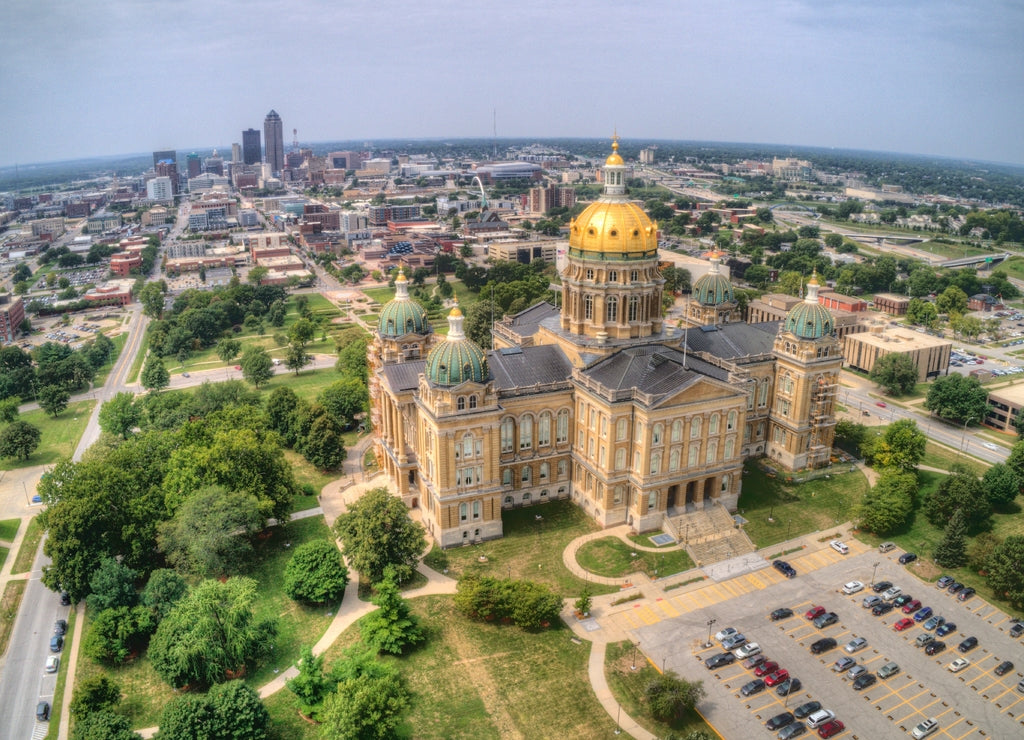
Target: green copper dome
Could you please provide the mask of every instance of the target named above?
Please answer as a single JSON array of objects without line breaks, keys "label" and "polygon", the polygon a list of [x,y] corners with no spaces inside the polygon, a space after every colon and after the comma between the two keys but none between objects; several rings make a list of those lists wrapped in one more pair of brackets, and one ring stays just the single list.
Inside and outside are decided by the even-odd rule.
[{"label": "green copper dome", "polygon": [[401,270],[396,280],[396,296],[383,307],[379,316],[378,332],[381,336],[390,337],[399,337],[408,334],[425,334],[431,331],[426,310],[408,296],[407,280]]},{"label": "green copper dome", "polygon": [[693,296],[702,306],[716,306],[734,301],[734,292],[730,280],[719,272],[720,257],[716,254],[711,256],[711,267],[708,273],[699,278],[693,285]]},{"label": "green copper dome", "polygon": [[425,371],[427,379],[436,385],[447,386],[455,386],[468,381],[483,383],[488,379],[489,372],[484,352],[477,344],[465,336],[462,329],[463,316],[457,304],[449,315],[449,332],[446,338],[431,349],[427,357]]},{"label": "green copper dome", "polygon": [[807,285],[808,292],[803,302],[796,305],[788,313],[784,322],[784,330],[790,332],[803,339],[818,339],[831,335],[834,330],[834,320],[830,311],[818,302],[818,292],[819,286],[815,274]]}]

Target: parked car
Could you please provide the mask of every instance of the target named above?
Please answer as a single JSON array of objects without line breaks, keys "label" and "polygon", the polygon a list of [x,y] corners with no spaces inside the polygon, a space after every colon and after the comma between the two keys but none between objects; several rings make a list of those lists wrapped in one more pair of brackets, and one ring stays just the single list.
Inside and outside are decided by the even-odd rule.
[{"label": "parked car", "polygon": [[905,565],[909,564],[917,560],[917,554],[910,552],[908,552],[901,555],[898,559],[898,563]]},{"label": "parked car", "polygon": [[872,595],[865,597],[862,601],[862,608],[872,608],[878,604],[882,603],[882,599],[876,595]]},{"label": "parked car", "polygon": [[827,739],[835,736],[845,730],[845,726],[843,722],[837,719],[834,719],[818,728],[818,733],[819,737]]},{"label": "parked car", "polygon": [[886,553],[896,548],[896,544],[894,542],[888,541],[880,544],[878,549],[880,553]]},{"label": "parked car", "polygon": [[867,647],[868,643],[867,639],[863,637],[856,637],[848,643],[844,648],[845,651],[850,654],[857,652]]},{"label": "parked car", "polygon": [[897,596],[892,600],[895,607],[901,608],[905,605],[915,600],[912,595],[908,594],[901,594]]},{"label": "parked car", "polygon": [[864,585],[862,582],[854,580],[856,581],[851,581],[845,584],[842,589],[844,594],[851,595],[856,593],[864,589]]},{"label": "parked car", "polygon": [[946,647],[945,641],[935,640],[925,646],[925,653],[930,656],[935,655],[943,651]]},{"label": "parked car", "polygon": [[954,581],[953,577],[947,575],[943,575],[938,579],[936,583],[936,587],[940,589],[945,589]]},{"label": "parked car", "polygon": [[51,655],[46,658],[44,669],[48,673],[56,673],[59,667],[60,660],[57,655]]},{"label": "parked car", "polygon": [[61,605],[66,606],[70,605],[71,601],[69,593],[66,591],[62,591],[60,595],[60,601]]},{"label": "parked car", "polygon": [[915,641],[915,645],[918,647],[922,647],[934,641],[935,637],[930,633],[924,632],[918,636]]},{"label": "parked car", "polygon": [[719,653],[705,660],[705,664],[708,669],[714,669],[732,664],[735,660],[735,656],[731,653]]},{"label": "parked car", "polygon": [[891,611],[895,608],[891,602],[883,602],[879,604],[872,608],[872,614],[877,617],[886,614]]},{"label": "parked car", "polygon": [[793,723],[783,728],[778,735],[778,740],[790,740],[802,736],[807,732],[807,728],[802,722],[794,721]]},{"label": "parked car", "polygon": [[826,613],[826,608],[823,606],[814,606],[806,612],[804,616],[808,620],[813,620],[822,615]]},{"label": "parked car", "polygon": [[726,627],[715,634],[715,641],[721,642],[730,637],[736,634],[739,634],[737,629],[732,627]]},{"label": "parked car", "polygon": [[891,586],[881,594],[884,601],[891,601],[895,599],[902,593],[902,589],[898,586]]},{"label": "parked car", "polygon": [[939,728],[938,720],[934,718],[928,718],[915,726],[911,732],[912,737],[916,740],[921,740],[937,731]]},{"label": "parked car", "polygon": [[1015,639],[1021,636],[1024,632],[1024,622],[1018,621],[1010,628],[1008,633],[1010,637]]},{"label": "parked car", "polygon": [[813,621],[814,626],[819,629],[822,629],[836,623],[838,620],[838,615],[833,612],[829,612],[818,617]]},{"label": "parked car", "polygon": [[62,650],[64,642],[64,637],[61,635],[53,635],[50,640],[50,650],[54,653],[58,653]]},{"label": "parked car", "polygon": [[836,660],[831,669],[833,672],[840,673],[845,672],[857,664],[857,661],[853,658],[846,656],[844,656]]},{"label": "parked car", "polygon": [[956,658],[946,668],[951,672],[956,673],[961,671],[970,665],[970,661],[966,658]]},{"label": "parked car", "polygon": [[859,664],[854,666],[847,672],[846,677],[851,680],[854,680],[860,676],[866,674],[868,671],[868,667]]},{"label": "parked car", "polygon": [[958,645],[957,650],[962,653],[965,653],[975,648],[978,643],[977,637],[969,636]]},{"label": "parked car", "polygon": [[742,666],[746,669],[751,670],[756,668],[766,662],[767,658],[762,652],[743,661]]},{"label": "parked car", "polygon": [[741,694],[746,697],[752,696],[762,691],[766,688],[765,682],[761,679],[754,679],[744,685],[741,690]]},{"label": "parked car", "polygon": [[964,584],[955,581],[947,587],[947,592],[950,594],[957,594],[964,589]]},{"label": "parked car", "polygon": [[722,641],[721,645],[723,649],[731,651],[745,644],[747,640],[743,634],[737,634],[729,637]]},{"label": "parked car", "polygon": [[795,718],[793,714],[787,711],[776,715],[769,719],[766,723],[766,728],[772,731],[775,731],[784,727],[794,722]]},{"label": "parked car", "polygon": [[914,621],[909,618],[902,618],[894,624],[894,631],[903,631],[910,627],[914,625]]},{"label": "parked car", "polygon": [[919,622],[923,622],[929,618],[933,615],[933,610],[930,606],[925,606],[914,613],[914,617],[915,621]]},{"label": "parked car", "polygon": [[869,687],[873,685],[877,682],[877,675],[870,673],[866,673],[858,677],[853,682],[853,689],[858,691]]},{"label": "parked car", "polygon": [[902,607],[903,613],[908,614],[912,614],[922,607],[922,603],[919,599],[913,599],[906,602]]},{"label": "parked car", "polygon": [[795,718],[802,719],[819,710],[823,707],[819,701],[810,701],[801,705],[794,710]]},{"label": "parked car", "polygon": [[49,719],[50,711],[50,704],[46,701],[41,701],[37,703],[36,712],[36,719],[39,721],[45,721]]},{"label": "parked car", "polygon": [[768,661],[758,666],[754,671],[754,675],[758,677],[764,677],[776,671],[779,667],[777,662],[773,661]]},{"label": "parked car", "polygon": [[877,672],[878,677],[882,679],[886,679],[900,672],[900,668],[898,664],[890,661],[881,667]]},{"label": "parked car", "polygon": [[940,637],[950,634],[956,631],[957,627],[956,623],[952,622],[945,622],[937,628],[936,635]]},{"label": "parked car", "polygon": [[67,621],[63,619],[59,619],[55,622],[54,629],[54,634],[59,635],[65,635],[67,631]]},{"label": "parked car", "polygon": [[891,588],[892,588],[893,584],[889,581],[884,580],[879,582],[872,584],[871,589],[877,594],[884,592]]},{"label": "parked car", "polygon": [[767,676],[765,680],[767,686],[775,686],[782,683],[784,681],[789,678],[789,672],[785,669],[778,669]]},{"label": "parked car", "polygon": [[796,571],[788,562],[781,560],[774,560],[772,564],[774,568],[780,572],[788,578],[792,578],[796,576]]},{"label": "parked car", "polygon": [[779,608],[770,613],[769,618],[773,621],[778,621],[793,616],[793,611],[789,608]]},{"label": "parked car", "polygon": [[811,714],[807,718],[807,726],[814,730],[835,718],[835,713],[828,709],[819,709],[819,710]]},{"label": "parked car", "polygon": [[976,592],[974,588],[966,587],[957,594],[957,599],[960,601],[965,601],[972,597]]},{"label": "parked car", "polygon": [[995,675],[1000,676],[1004,675],[1014,669],[1014,663],[1011,661],[1002,661],[994,670]]},{"label": "parked car", "polygon": [[846,544],[841,541],[837,540],[832,540],[829,544],[832,549],[833,549],[841,554],[848,554],[849,548]]},{"label": "parked car", "polygon": [[800,679],[795,677],[791,677],[779,684],[776,688],[776,694],[779,696],[787,696],[802,689],[802,683]]},{"label": "parked car", "polygon": [[934,630],[938,627],[942,626],[945,622],[945,618],[939,615],[935,615],[930,618],[922,625],[924,629],[929,631]]},{"label": "parked car", "polygon": [[761,648],[758,643],[747,643],[733,651],[737,659],[745,659],[761,653]]},{"label": "parked car", "polygon": [[819,654],[835,648],[838,642],[833,638],[821,638],[810,645],[810,652],[813,654]]}]

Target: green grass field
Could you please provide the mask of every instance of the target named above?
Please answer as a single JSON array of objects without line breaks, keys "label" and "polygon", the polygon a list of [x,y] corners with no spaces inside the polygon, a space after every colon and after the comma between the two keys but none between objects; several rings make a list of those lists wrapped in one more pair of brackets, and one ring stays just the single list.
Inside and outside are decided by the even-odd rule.
[{"label": "green grass field", "polygon": [[0,459],[0,470],[11,470],[42,465],[55,464],[59,459],[72,455],[84,431],[96,402],[92,400],[84,400],[71,403],[65,411],[55,418],[38,409],[20,414],[19,418],[39,428],[42,435],[39,446],[27,460],[16,460],[9,458]]},{"label": "green grass field", "polygon": [[29,522],[23,539],[10,573],[15,574],[30,572],[41,540],[44,533],[38,519],[34,516]]},{"label": "green grass field", "polygon": [[641,572],[653,578],[665,577],[691,569],[696,566],[685,550],[680,549],[657,552],[634,550],[617,537],[606,537],[586,542],[577,553],[577,562],[587,570],[599,576],[622,577],[630,573]]},{"label": "green grass field", "polygon": [[0,520],[0,540],[9,542],[13,541],[20,526],[21,520],[20,518],[13,518],[15,519]]},{"label": "green grass field", "polygon": [[24,579],[9,580],[0,596],[0,655],[5,655],[13,627],[28,581]]}]

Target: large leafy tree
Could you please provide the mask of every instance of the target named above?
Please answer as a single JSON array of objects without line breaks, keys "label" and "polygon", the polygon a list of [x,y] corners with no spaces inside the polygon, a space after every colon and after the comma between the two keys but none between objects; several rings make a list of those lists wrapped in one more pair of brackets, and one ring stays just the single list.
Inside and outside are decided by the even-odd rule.
[{"label": "large leafy tree", "polygon": [[38,447],[41,440],[41,433],[39,429],[28,422],[18,420],[10,423],[0,431],[0,457],[7,457],[19,460],[27,460]]},{"label": "large leafy tree", "polygon": [[968,296],[961,288],[955,285],[951,285],[936,297],[936,307],[939,313],[951,313],[962,314],[967,310],[968,302]]},{"label": "large leafy tree", "polygon": [[1024,609],[1024,535],[1010,535],[1000,544],[995,547],[987,563],[989,584],[998,597],[1005,599],[1016,609]]},{"label": "large leafy tree", "polygon": [[286,348],[285,355],[285,366],[297,375],[305,366],[311,363],[313,359],[311,354],[307,350],[304,343],[292,341]]},{"label": "large leafy tree", "polygon": [[[299,440],[296,446],[310,463],[322,470],[335,470],[341,467],[347,457],[347,452],[343,435],[344,431],[341,425],[318,406],[312,410],[313,416],[308,430],[303,439]],[[320,413],[315,412],[320,409]]]},{"label": "large leafy tree", "polygon": [[960,467],[943,479],[937,488],[925,501],[924,511],[929,521],[936,527],[944,527],[951,519],[957,510],[962,510],[968,531],[976,532],[989,528],[992,509],[980,479],[968,469]]},{"label": "large leafy tree", "polygon": [[395,731],[402,721],[410,700],[410,694],[397,670],[379,663],[362,662],[357,670],[341,679],[335,691],[326,697],[320,716],[322,724],[322,736],[331,740],[388,740],[395,736]]},{"label": "large leafy tree", "polygon": [[55,417],[67,409],[70,399],[70,394],[63,386],[53,385],[50,385],[40,388],[37,398],[40,407],[47,413]]},{"label": "large leafy tree", "polygon": [[103,610],[96,614],[89,626],[83,645],[83,649],[87,655],[97,661],[113,665],[122,665],[133,655],[142,651],[157,625],[154,613],[145,606],[126,607],[121,606]]},{"label": "large leafy tree", "polygon": [[883,436],[876,439],[869,452],[869,457],[874,464],[882,468],[894,467],[904,471],[914,471],[924,456],[927,438],[918,428],[914,420],[904,419],[895,422],[889,426]]},{"label": "large leafy tree", "polygon": [[882,472],[877,482],[864,496],[856,514],[861,526],[865,529],[880,535],[890,534],[904,525],[913,510],[918,484],[916,474],[893,468]]},{"label": "large leafy tree", "polygon": [[284,576],[284,589],[286,594],[293,599],[315,604],[322,604],[334,601],[341,597],[348,582],[348,572],[340,552],[333,542],[326,540],[313,540],[302,545],[295,550],[285,569]]},{"label": "large leafy tree", "polygon": [[241,341],[230,338],[225,338],[218,342],[216,350],[218,357],[225,363],[229,362],[239,355],[241,348]]},{"label": "large leafy tree", "polygon": [[966,519],[962,508],[957,508],[946,527],[943,538],[936,547],[934,553],[934,559],[936,563],[945,568],[959,568],[967,562],[966,539]]},{"label": "large leafy tree", "polygon": [[256,621],[253,608],[258,595],[257,582],[251,578],[235,577],[222,582],[211,580],[203,581],[175,606],[160,624],[150,644],[149,656],[157,674],[173,687],[214,685],[257,665],[273,650],[272,642],[278,630],[274,621]]},{"label": "large leafy tree", "polygon": [[661,721],[671,721],[679,719],[685,713],[693,710],[697,703],[703,699],[706,694],[702,681],[689,682],[681,678],[673,671],[667,671],[651,679],[645,687],[644,696],[655,718]]},{"label": "large leafy tree", "polygon": [[356,415],[365,412],[368,402],[368,392],[366,384],[357,377],[350,376],[331,384],[322,390],[317,398],[317,403],[324,407],[333,418],[346,429],[353,426]]},{"label": "large leafy tree", "polygon": [[120,702],[121,688],[116,682],[104,675],[84,678],[76,682],[70,707],[71,714],[77,719],[82,719],[85,715],[95,712],[112,709]]},{"label": "large leafy tree", "polygon": [[1020,491],[1021,485],[1021,479],[1013,469],[1008,464],[998,463],[991,466],[984,474],[982,480],[984,489],[989,500],[994,506],[1005,506],[1013,503]]},{"label": "large leafy tree", "polygon": [[906,354],[894,352],[877,359],[869,374],[869,379],[883,387],[889,393],[893,395],[902,395],[913,390],[917,382],[918,376],[918,369],[912,358]]},{"label": "large leafy tree", "polygon": [[158,621],[164,618],[173,608],[188,592],[188,586],[184,578],[175,571],[170,569],[159,569],[152,572],[141,595],[141,603],[152,611]]},{"label": "large leafy tree", "polygon": [[162,281],[159,282],[150,282],[143,286],[139,293],[139,299],[143,307],[143,312],[152,319],[160,319],[163,315],[166,286]]},{"label": "large leafy tree", "polygon": [[240,361],[243,377],[257,388],[269,381],[273,375],[273,364],[272,359],[267,351],[261,347],[252,346],[245,350]]},{"label": "large leafy tree", "polygon": [[138,573],[122,563],[111,557],[105,557],[100,562],[99,566],[90,577],[89,583],[91,592],[87,599],[87,605],[89,609],[97,612],[116,607],[131,607],[137,602],[137,594],[134,586]]},{"label": "large leafy tree", "polygon": [[151,391],[157,392],[168,386],[170,381],[170,375],[161,358],[151,352],[147,359],[140,378],[143,387]]},{"label": "large leafy tree", "polygon": [[322,707],[324,700],[335,688],[339,679],[332,675],[325,673],[323,666],[324,660],[324,655],[314,656],[309,646],[303,646],[298,664],[298,675],[286,681],[286,687],[299,698],[301,711],[308,716],[316,717]]},{"label": "large leafy tree", "polygon": [[400,655],[413,646],[423,641],[424,635],[416,617],[412,615],[408,603],[401,595],[393,576],[393,568],[388,568],[384,579],[375,585],[376,592],[371,600],[379,608],[362,619],[360,626],[360,634],[365,643],[381,653]]},{"label": "large leafy tree", "polygon": [[80,718],[76,718],[73,731],[71,735],[71,740],[142,740],[142,736],[131,729],[131,725],[127,717],[107,709],[90,713]]},{"label": "large leafy tree", "polygon": [[133,394],[126,392],[120,392],[108,401],[104,402],[100,409],[98,420],[102,430],[124,439],[128,438],[141,421],[142,413],[140,407],[136,405]]},{"label": "large leafy tree", "polygon": [[988,407],[986,390],[975,377],[970,377],[956,374],[936,378],[929,388],[924,405],[926,409],[944,419],[958,423],[980,423],[987,413]]},{"label": "large leafy tree", "polygon": [[380,487],[369,490],[344,513],[339,516],[335,524],[335,532],[343,542],[345,554],[353,568],[372,583],[380,582],[388,565],[394,566],[397,580],[402,583],[411,577],[418,559],[426,549],[423,527],[409,517],[408,510],[401,499],[391,494],[386,488]]}]

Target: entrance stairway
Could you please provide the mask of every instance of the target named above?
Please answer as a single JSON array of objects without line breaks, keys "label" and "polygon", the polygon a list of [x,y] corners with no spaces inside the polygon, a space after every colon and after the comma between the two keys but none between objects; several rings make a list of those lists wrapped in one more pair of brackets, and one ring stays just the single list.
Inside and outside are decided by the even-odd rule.
[{"label": "entrance stairway", "polygon": [[671,511],[666,514],[663,523],[663,530],[685,545],[687,551],[698,566],[725,560],[755,551],[756,548],[743,531],[737,528],[732,517],[722,504],[712,503],[689,511]]}]

